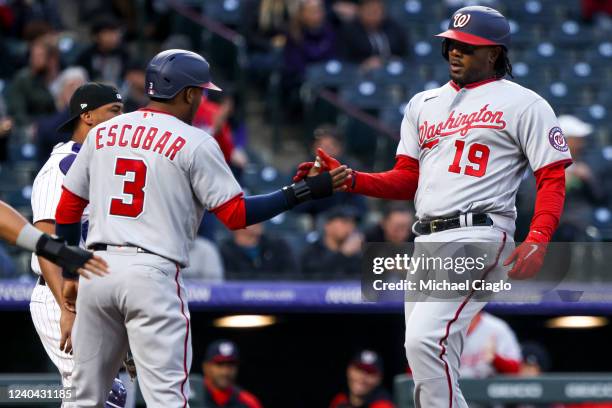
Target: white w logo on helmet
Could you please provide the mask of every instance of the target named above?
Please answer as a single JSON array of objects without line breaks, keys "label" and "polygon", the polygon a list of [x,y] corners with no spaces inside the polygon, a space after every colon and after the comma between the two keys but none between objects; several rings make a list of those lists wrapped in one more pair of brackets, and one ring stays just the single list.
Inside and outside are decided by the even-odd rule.
[{"label": "white w logo on helmet", "polygon": [[456,28],[461,28],[466,26],[470,20],[471,16],[470,14],[466,14],[458,13],[453,16],[454,23],[453,21],[453,27]]}]

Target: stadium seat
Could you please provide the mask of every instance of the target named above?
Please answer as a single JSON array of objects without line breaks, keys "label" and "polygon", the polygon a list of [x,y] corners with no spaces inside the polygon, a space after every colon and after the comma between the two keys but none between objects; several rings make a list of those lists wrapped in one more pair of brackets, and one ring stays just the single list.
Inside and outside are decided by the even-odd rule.
[{"label": "stadium seat", "polygon": [[523,22],[519,22],[513,19],[509,19],[509,23],[511,31],[511,44],[513,50],[520,49],[524,48],[533,43],[534,38],[537,34],[533,28],[533,25],[524,24]]},{"label": "stadium seat", "polygon": [[577,87],[570,83],[559,81],[555,81],[536,90],[539,94],[551,104],[557,114],[569,113],[574,110],[575,107],[581,103],[581,98],[579,93]]},{"label": "stadium seat", "polygon": [[574,64],[565,65],[561,70],[561,80],[587,86],[601,86],[602,78],[605,76],[603,71],[604,67],[598,65],[594,65],[584,61],[581,61]]},{"label": "stadium seat", "polygon": [[[608,41],[603,41],[592,45],[586,53],[586,56],[589,62],[593,64],[610,64],[612,61],[612,42]],[[611,65],[607,65],[608,67]]]},{"label": "stadium seat", "polygon": [[506,17],[517,20],[541,23],[550,23],[552,16],[551,7],[546,7],[543,1],[539,0],[514,0],[503,3],[507,6]]},{"label": "stadium seat", "polygon": [[535,86],[539,84],[546,83],[548,79],[545,72],[540,67],[536,66],[535,67],[528,62],[518,60],[520,61],[512,62],[513,74],[513,81],[518,83],[531,89]]},{"label": "stadium seat", "polygon": [[384,123],[391,128],[399,131],[403,117],[405,108],[407,103],[402,103],[398,105],[390,105],[382,108],[379,114],[379,119]]},{"label": "stadium seat", "polygon": [[559,47],[564,47],[575,48],[587,46],[593,42],[593,32],[586,26],[582,25],[578,22],[573,20],[566,20],[551,30],[549,37],[550,41]]},{"label": "stadium seat", "polygon": [[431,37],[433,38],[417,41],[413,43],[413,47],[412,54],[414,59],[423,62],[431,62],[433,63],[440,62],[441,56],[441,40],[435,37]]},{"label": "stadium seat", "polygon": [[536,43],[525,53],[525,57],[535,64],[539,63],[548,64],[558,64],[561,62],[565,63],[572,58],[568,51],[560,47],[556,46],[552,43],[548,41],[545,41],[541,43]]},{"label": "stadium seat", "polygon": [[410,81],[417,73],[415,69],[408,63],[402,60],[392,60],[385,64],[384,66],[369,73],[368,77],[378,84],[383,85],[404,84]]},{"label": "stadium seat", "polygon": [[341,99],[363,109],[378,109],[387,103],[393,102],[394,96],[386,85],[381,85],[369,80],[363,80],[356,83],[345,86],[340,90],[340,95]]},{"label": "stadium seat", "polygon": [[606,127],[612,130],[612,113],[610,110],[610,106],[606,106],[602,104],[596,103],[591,105],[578,107],[573,113],[582,120],[595,126],[600,127]]},{"label": "stadium seat", "polygon": [[393,17],[398,22],[414,22],[433,21],[440,13],[440,9],[436,3],[429,0],[387,0],[387,14]]},{"label": "stadium seat", "polygon": [[331,60],[310,65],[306,68],[306,81],[310,86],[317,87],[339,87],[346,84],[350,84],[356,82],[359,76],[358,67],[357,65],[336,60]]},{"label": "stadium seat", "polygon": [[203,14],[213,19],[214,20],[233,27],[239,27],[243,25],[243,17],[244,17],[246,2],[239,0],[207,0],[202,2],[203,8]]}]

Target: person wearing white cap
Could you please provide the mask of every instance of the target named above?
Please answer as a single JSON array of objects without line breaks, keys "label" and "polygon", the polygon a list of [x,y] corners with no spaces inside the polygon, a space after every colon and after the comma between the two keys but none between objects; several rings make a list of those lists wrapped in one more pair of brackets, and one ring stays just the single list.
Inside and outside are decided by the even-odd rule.
[{"label": "person wearing white cap", "polygon": [[589,135],[593,133],[593,126],[572,115],[560,115],[558,118],[559,124],[566,138],[573,160],[573,164],[566,168],[566,194],[565,209],[557,233],[557,240],[564,241],[573,241],[579,238],[585,228],[589,225],[593,208],[605,202],[605,193],[602,188],[596,167],[596,157],[593,164],[591,159],[587,161],[585,148],[588,148]]}]

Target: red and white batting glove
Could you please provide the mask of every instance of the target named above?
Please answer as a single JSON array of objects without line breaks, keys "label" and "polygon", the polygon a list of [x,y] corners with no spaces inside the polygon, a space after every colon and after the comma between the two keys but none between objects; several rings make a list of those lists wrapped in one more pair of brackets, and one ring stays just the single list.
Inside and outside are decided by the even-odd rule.
[{"label": "red and white batting glove", "polygon": [[[317,154],[320,159],[322,164],[321,169],[323,171],[330,171],[342,165],[338,160],[328,154],[320,148],[317,149]],[[305,178],[315,164],[315,162],[304,162],[297,166],[297,171],[293,178],[293,182],[297,182]],[[346,184],[347,189],[350,189],[352,185],[352,177],[348,176]]]},{"label": "red and white batting glove", "polygon": [[525,241],[515,249],[511,255],[504,261],[504,266],[514,264],[508,275],[510,278],[519,280],[532,278],[539,272],[542,267],[546,253],[548,241],[544,235],[538,231],[532,230],[528,235]]}]

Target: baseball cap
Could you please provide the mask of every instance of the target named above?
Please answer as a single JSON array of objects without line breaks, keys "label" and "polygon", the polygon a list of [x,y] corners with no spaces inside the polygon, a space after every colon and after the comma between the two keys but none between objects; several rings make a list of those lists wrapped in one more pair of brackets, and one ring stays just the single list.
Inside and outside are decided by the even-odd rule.
[{"label": "baseball cap", "polygon": [[238,349],[235,343],[231,341],[227,340],[219,340],[210,344],[206,350],[205,359],[206,362],[221,363],[225,363],[229,362],[238,363],[239,361],[239,354]]},{"label": "baseball cap", "polygon": [[356,222],[358,218],[357,210],[353,207],[349,205],[339,205],[327,210],[324,214],[324,218],[326,222],[328,222],[336,218],[351,219]]},{"label": "baseball cap", "polygon": [[350,362],[350,365],[372,374],[377,374],[382,373],[383,369],[382,359],[380,357],[378,353],[372,350],[365,349],[360,351],[354,356]]},{"label": "baseball cap", "polygon": [[593,126],[587,123],[572,115],[560,115],[558,118],[559,124],[563,132],[566,137],[577,137],[579,138],[587,136],[593,132]]},{"label": "baseball cap", "polygon": [[122,98],[118,90],[112,86],[93,82],[89,82],[76,89],[70,100],[69,104],[70,118],[56,129],[59,132],[72,132],[76,121],[82,113],[96,109],[104,105],[115,102],[122,103]]}]

